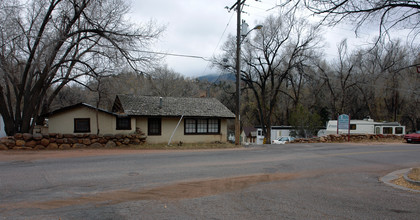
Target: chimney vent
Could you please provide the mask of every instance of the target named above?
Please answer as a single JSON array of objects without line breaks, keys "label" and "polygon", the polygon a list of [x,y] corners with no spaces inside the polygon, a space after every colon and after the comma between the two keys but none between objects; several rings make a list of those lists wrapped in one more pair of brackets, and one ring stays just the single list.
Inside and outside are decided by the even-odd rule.
[{"label": "chimney vent", "polygon": [[163,98],[161,96],[160,99],[159,107],[161,110],[163,103]]}]

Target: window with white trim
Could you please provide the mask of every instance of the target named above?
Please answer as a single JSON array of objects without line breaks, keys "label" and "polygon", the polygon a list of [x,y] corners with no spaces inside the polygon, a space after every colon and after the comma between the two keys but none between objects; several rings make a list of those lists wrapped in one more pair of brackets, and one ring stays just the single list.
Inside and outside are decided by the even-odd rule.
[{"label": "window with white trim", "polygon": [[383,134],[392,134],[393,132],[393,128],[391,127],[383,127]]}]

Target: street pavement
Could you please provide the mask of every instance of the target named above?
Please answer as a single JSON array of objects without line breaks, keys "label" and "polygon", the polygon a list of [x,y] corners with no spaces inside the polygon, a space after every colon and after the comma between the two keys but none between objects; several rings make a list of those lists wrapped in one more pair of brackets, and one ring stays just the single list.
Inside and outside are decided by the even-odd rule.
[{"label": "street pavement", "polygon": [[119,151],[104,155],[94,155],[75,157],[45,157],[36,159],[0,160],[0,219],[179,219],[420,219],[420,193],[395,188],[382,182],[380,178],[394,171],[412,167],[420,167],[420,144],[396,144],[296,144],[251,146],[242,149],[191,151],[161,151],[150,153],[139,151]]}]

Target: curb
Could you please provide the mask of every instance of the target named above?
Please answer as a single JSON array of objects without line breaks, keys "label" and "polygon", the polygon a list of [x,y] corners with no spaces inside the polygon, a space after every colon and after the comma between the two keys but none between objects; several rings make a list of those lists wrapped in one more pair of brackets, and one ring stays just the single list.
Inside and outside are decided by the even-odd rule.
[{"label": "curb", "polygon": [[403,177],[405,180],[406,181],[414,185],[419,186],[420,186],[420,181],[417,181],[412,179],[408,177],[408,173],[411,172],[412,168],[410,168],[403,176]]},{"label": "curb", "polygon": [[416,190],[414,189],[408,188],[398,185],[392,183],[393,180],[398,179],[401,175],[406,176],[407,174],[411,169],[412,168],[408,168],[406,169],[398,170],[388,174],[379,180],[390,186],[403,190],[420,193],[420,190]]}]

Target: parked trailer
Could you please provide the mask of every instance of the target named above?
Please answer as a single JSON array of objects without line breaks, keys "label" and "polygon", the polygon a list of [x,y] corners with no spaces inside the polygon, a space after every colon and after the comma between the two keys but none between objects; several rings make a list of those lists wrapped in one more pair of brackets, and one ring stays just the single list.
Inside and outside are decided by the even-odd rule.
[{"label": "parked trailer", "polygon": [[[350,134],[384,134],[405,135],[405,126],[403,126],[397,122],[376,122],[372,119],[366,119],[362,120],[350,120],[350,130]],[[348,134],[349,132],[347,129],[337,129],[337,120],[329,120],[326,125],[326,129],[321,130],[318,132],[318,136],[323,136],[331,134]]]}]

